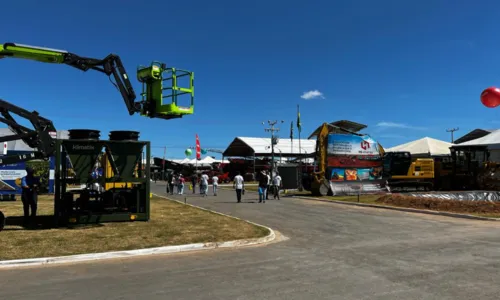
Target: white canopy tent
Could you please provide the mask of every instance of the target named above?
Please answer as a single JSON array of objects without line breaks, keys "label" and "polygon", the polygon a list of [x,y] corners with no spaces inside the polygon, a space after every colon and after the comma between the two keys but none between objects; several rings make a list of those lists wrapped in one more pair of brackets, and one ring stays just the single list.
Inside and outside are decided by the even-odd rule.
[{"label": "white canopy tent", "polygon": [[451,143],[435,139],[428,137],[424,137],[424,138],[417,140],[386,149],[384,148],[385,152],[410,152],[412,156],[442,156],[451,155],[450,148],[453,144]]},{"label": "white canopy tent", "polygon": [[[222,160],[217,160],[210,156],[207,156],[197,161],[196,158],[191,159],[187,158],[185,158],[181,160],[177,159],[178,160],[171,160],[177,163],[187,165],[191,165],[206,166],[210,165],[214,163],[222,163]],[[229,161],[225,160],[224,159],[224,163],[229,163]]]},{"label": "white canopy tent", "polygon": [[177,163],[183,164],[186,164],[190,162],[190,159],[189,158],[185,158],[181,160]]}]

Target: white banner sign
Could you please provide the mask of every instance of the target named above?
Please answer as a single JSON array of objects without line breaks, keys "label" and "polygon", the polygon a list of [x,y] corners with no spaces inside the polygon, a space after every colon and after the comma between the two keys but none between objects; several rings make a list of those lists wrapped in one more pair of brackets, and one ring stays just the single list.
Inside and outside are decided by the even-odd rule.
[{"label": "white banner sign", "polygon": [[26,176],[26,171],[24,170],[0,170],[0,179],[3,180],[15,180],[22,177]]}]

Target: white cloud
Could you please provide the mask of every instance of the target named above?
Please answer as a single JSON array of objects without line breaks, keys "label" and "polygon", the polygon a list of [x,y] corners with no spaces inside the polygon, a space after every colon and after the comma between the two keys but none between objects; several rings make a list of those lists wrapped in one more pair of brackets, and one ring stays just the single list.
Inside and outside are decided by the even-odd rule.
[{"label": "white cloud", "polygon": [[318,90],[312,90],[310,91],[304,92],[301,96],[302,99],[308,100],[318,98],[325,99],[324,95]]},{"label": "white cloud", "polygon": [[406,136],[394,134],[383,134],[381,135],[375,136],[379,138],[390,139],[402,139],[407,138]]},{"label": "white cloud", "polygon": [[411,126],[406,124],[390,122],[380,122],[375,126],[379,127],[390,128],[412,129],[417,130],[424,130],[427,128],[423,127]]}]

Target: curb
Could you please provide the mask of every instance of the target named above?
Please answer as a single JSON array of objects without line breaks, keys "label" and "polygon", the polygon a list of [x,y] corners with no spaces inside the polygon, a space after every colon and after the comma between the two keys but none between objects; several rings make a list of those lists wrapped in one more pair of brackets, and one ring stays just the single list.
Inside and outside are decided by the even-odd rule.
[{"label": "curb", "polygon": [[0,261],[0,269],[23,267],[24,266],[34,266],[59,264],[68,263],[85,262],[108,259],[136,257],[149,255],[177,253],[222,248],[232,248],[257,245],[268,243],[276,240],[276,234],[271,228],[245,220],[200,207],[190,204],[186,204],[180,201],[168,198],[160,195],[154,194],[155,196],[173,201],[199,209],[246,222],[269,230],[269,234],[265,237],[221,242],[200,243],[180,245],[131,250],[75,255],[54,257],[23,259]]},{"label": "curb", "polygon": [[334,200],[328,200],[310,197],[296,196],[291,196],[294,198],[323,202],[334,203],[343,205],[347,205],[363,207],[377,208],[407,212],[424,214],[445,216],[449,217],[467,219],[489,221],[500,221],[500,218],[493,218],[477,216],[466,214],[447,212],[429,210],[410,208],[398,207],[382,205],[370,204],[363,203],[349,202]]}]

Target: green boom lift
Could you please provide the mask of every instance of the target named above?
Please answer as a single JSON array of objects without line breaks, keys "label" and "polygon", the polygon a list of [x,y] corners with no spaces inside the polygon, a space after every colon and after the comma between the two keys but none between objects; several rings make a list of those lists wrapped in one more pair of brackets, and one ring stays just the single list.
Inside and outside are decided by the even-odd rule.
[{"label": "green boom lift", "polygon": [[[94,70],[114,78],[112,82],[120,92],[130,115],[137,113],[144,117],[167,119],[180,118],[194,113],[194,72],[168,67],[164,63],[154,62],[148,67],[139,67],[137,71],[137,78],[142,83],[143,89],[141,96],[141,100],[136,102],[136,95],[126,71],[119,56],[114,54],[110,54],[102,59],[84,57],[67,51],[14,43],[0,44],[0,58],[14,58],[32,60],[40,62],[56,64],[65,64],[83,71]],[[5,142],[17,140],[21,140],[36,151],[31,153],[19,155],[5,155],[0,157],[0,165],[10,164],[37,159],[47,159],[56,154],[56,150],[61,142],[56,140],[57,134],[52,121],[42,117],[35,111],[29,111],[4,100],[0,98],[0,121],[8,126],[16,134],[0,137],[0,142]],[[35,129],[31,129],[17,123],[11,113],[28,120]],[[179,104],[182,95],[190,96],[190,102],[188,106],[184,107]],[[188,87],[179,87],[178,80],[183,77],[189,79]],[[5,224],[5,217],[0,210],[0,232]]]},{"label": "green boom lift", "polygon": [[[143,87],[141,101],[136,102],[136,95],[129,78],[119,56],[111,54],[102,59],[83,57],[67,51],[13,43],[0,44],[0,58],[13,58],[33,60],[41,62],[57,64],[65,64],[83,71],[96,70],[114,78],[114,83],[122,95],[130,115],[137,113],[145,117],[167,119],[177,118],[194,113],[194,72],[169,68],[163,63],[153,62],[150,67],[138,67],[137,76]],[[191,99],[188,107],[179,106],[179,99],[180,95],[189,95]],[[189,77],[189,87],[179,87],[177,80],[182,77]],[[170,103],[164,103],[163,99],[170,99]],[[166,86],[167,82],[171,85]]]}]

